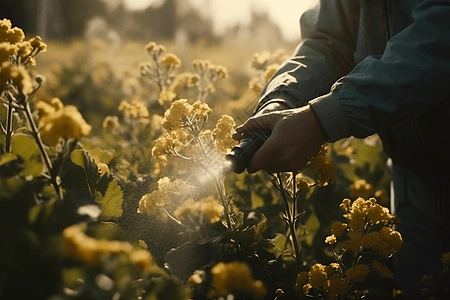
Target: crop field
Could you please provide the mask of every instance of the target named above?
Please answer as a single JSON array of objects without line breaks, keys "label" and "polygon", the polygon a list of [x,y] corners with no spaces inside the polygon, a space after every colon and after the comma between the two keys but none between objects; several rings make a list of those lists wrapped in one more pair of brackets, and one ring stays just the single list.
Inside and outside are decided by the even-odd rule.
[{"label": "crop field", "polygon": [[[390,259],[401,249],[402,237],[393,226],[400,220],[389,211],[390,179],[388,160],[376,135],[363,140],[351,138],[323,146],[302,172],[271,174],[265,172],[234,174],[224,156],[238,143],[232,137],[233,129],[251,116],[263,87],[283,61],[294,51],[295,44],[268,50],[232,41],[218,45],[184,44],[171,40],[137,41],[123,40],[118,43],[100,38],[47,41],[26,35],[5,18],[0,24],[0,206],[0,299],[113,299],[173,300],[192,299],[392,299],[402,294],[394,285]],[[423,293],[432,292],[435,282],[426,276]],[[450,265],[450,257],[443,257],[444,264]]]}]

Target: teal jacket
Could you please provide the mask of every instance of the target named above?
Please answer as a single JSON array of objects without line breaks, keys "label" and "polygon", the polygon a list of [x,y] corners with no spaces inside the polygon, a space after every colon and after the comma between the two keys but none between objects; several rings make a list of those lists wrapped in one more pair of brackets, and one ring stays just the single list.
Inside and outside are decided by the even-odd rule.
[{"label": "teal jacket", "polygon": [[[329,140],[334,141],[351,136],[362,138],[375,133],[380,135],[386,152],[390,155],[395,163],[411,168],[432,163],[444,176],[449,177],[449,165],[450,119],[450,0],[321,0],[317,6],[305,12],[300,19],[302,39],[293,56],[280,67],[264,90],[257,110],[274,101],[282,101],[290,107],[297,107],[310,104]],[[429,169],[430,173],[434,172],[434,178],[436,169]]]}]

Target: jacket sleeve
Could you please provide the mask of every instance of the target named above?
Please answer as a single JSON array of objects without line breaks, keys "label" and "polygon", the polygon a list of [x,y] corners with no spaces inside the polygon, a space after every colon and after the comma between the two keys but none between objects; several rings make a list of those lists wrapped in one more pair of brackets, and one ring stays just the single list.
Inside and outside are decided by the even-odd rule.
[{"label": "jacket sleeve", "polygon": [[380,58],[368,57],[356,66],[352,72],[338,80],[333,86],[329,94],[315,99],[310,102],[313,109],[329,139],[333,141],[352,135],[358,137],[365,137],[373,133],[387,130],[390,125],[408,116],[417,116],[436,106],[442,101],[448,101],[450,92],[450,1],[424,0],[412,12],[413,23],[389,39],[383,54]]},{"label": "jacket sleeve", "polygon": [[290,107],[299,107],[307,104],[309,100],[328,93],[333,83],[340,77],[346,74],[354,67],[353,56],[357,26],[357,18],[359,10],[359,1],[349,0],[321,0],[317,6],[307,11],[302,15],[300,20],[302,40],[292,56],[279,68],[263,91],[255,111],[274,101],[278,102],[282,101]]}]

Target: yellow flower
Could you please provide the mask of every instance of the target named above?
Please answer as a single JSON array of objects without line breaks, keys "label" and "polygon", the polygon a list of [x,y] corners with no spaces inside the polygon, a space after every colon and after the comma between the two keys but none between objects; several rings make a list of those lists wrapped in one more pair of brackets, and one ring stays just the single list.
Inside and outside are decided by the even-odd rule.
[{"label": "yellow flower", "polygon": [[10,43],[6,42],[1,42],[0,45],[0,64],[2,64],[5,62],[9,62],[10,58],[13,56],[17,55],[19,50],[17,46],[15,45],[11,45]]},{"label": "yellow flower", "polygon": [[95,265],[101,263],[102,256],[106,254],[112,254],[131,253],[133,249],[132,245],[128,242],[118,241],[98,240],[88,236],[84,233],[82,224],[75,224],[64,229],[63,231],[61,243],[61,249],[62,253],[73,257],[86,264]]},{"label": "yellow flower", "polygon": [[160,190],[156,190],[148,194],[146,194],[142,196],[139,202],[139,206],[137,212],[138,213],[154,214],[158,212],[160,208],[164,206],[168,201],[168,194]]},{"label": "yellow flower", "polygon": [[373,186],[365,180],[363,179],[358,179],[352,184],[351,189],[351,193],[352,193],[354,197],[359,197],[368,198],[372,196],[374,191]]},{"label": "yellow flower", "polygon": [[207,119],[212,110],[207,104],[200,101],[196,101],[196,102],[192,104],[192,109],[190,113],[202,119]]},{"label": "yellow flower", "polygon": [[148,250],[140,249],[136,249],[138,250],[134,250],[129,254],[129,258],[131,262],[143,271],[145,271],[149,269],[153,262],[152,256]]},{"label": "yellow flower", "polygon": [[361,250],[361,244],[362,236],[359,232],[355,231],[350,231],[348,234],[348,236],[349,240],[347,240],[343,243],[342,248],[346,250],[351,251],[355,253],[359,253]]},{"label": "yellow flower", "polygon": [[343,211],[347,213],[350,212],[351,206],[351,200],[347,198],[345,198],[340,205],[340,207]]},{"label": "yellow flower", "polygon": [[126,118],[131,119],[138,119],[142,123],[148,123],[149,112],[145,105],[140,101],[138,100],[134,100],[130,101],[122,101],[119,106],[118,110],[123,111]]},{"label": "yellow flower", "polygon": [[352,268],[351,268],[346,271],[346,275],[348,280],[352,280],[354,281],[361,282],[365,280],[370,270],[370,268],[368,265],[360,264],[361,265],[357,265]]},{"label": "yellow flower", "polygon": [[328,285],[327,292],[330,300],[331,299],[336,299],[336,296],[344,296],[347,291],[349,287],[347,281],[336,276],[332,276],[328,281]]},{"label": "yellow flower", "polygon": [[149,53],[150,54],[155,54],[159,55],[163,52],[165,51],[165,47],[163,45],[159,45],[154,42],[150,42],[146,45],[146,49]]},{"label": "yellow flower", "polygon": [[21,66],[16,66],[12,65],[8,62],[4,62],[0,67],[0,92],[7,89],[7,82],[12,81],[12,85],[16,87],[20,94],[24,95],[28,95],[34,90],[32,81],[30,76],[25,67]]},{"label": "yellow flower", "polygon": [[265,51],[261,53],[255,53],[251,62],[251,66],[256,69],[259,70],[264,70],[266,69],[266,65],[270,58],[270,52],[266,51]]},{"label": "yellow flower", "polygon": [[393,254],[397,253],[401,249],[403,242],[403,240],[401,234],[397,231],[396,231],[389,227],[383,227],[380,231],[380,237],[381,239],[384,243],[384,247],[380,249],[379,248],[379,253],[384,256],[387,257],[391,256]]},{"label": "yellow flower", "polygon": [[319,173],[318,177],[317,182],[319,186],[326,186],[330,183],[336,181],[336,169],[334,163],[327,155],[327,150],[326,146],[322,145],[319,151],[319,153],[314,156],[311,160],[309,165],[311,169]]},{"label": "yellow flower", "polygon": [[40,36],[36,36],[34,37],[33,37],[28,41],[33,49],[37,49],[39,52],[43,52],[47,51],[47,46],[42,40]]},{"label": "yellow flower", "polygon": [[102,126],[104,131],[110,132],[111,131],[115,131],[119,129],[120,127],[119,118],[116,116],[106,116],[103,122]]},{"label": "yellow flower", "polygon": [[307,295],[309,291],[312,287],[312,285],[308,283],[306,284],[302,287],[302,292],[306,295]]},{"label": "yellow flower", "polygon": [[217,148],[220,153],[226,153],[233,147],[238,143],[232,138],[232,134],[234,131],[235,123],[232,117],[227,115],[223,115],[218,121],[214,130],[212,131],[215,137],[215,144]]},{"label": "yellow flower", "polygon": [[313,288],[326,288],[327,284],[327,274],[325,271],[325,266],[319,263],[316,263],[310,267],[309,273],[310,279],[310,283]]},{"label": "yellow flower", "polygon": [[446,265],[450,263],[450,252],[446,253],[444,253],[441,258],[442,259],[440,259],[443,264]]},{"label": "yellow flower", "polygon": [[92,128],[84,119],[76,107],[71,105],[64,106],[59,98],[53,98],[50,104],[41,100],[36,104],[36,108],[39,112],[39,123],[41,136],[51,145],[55,146],[60,138],[69,139],[71,138],[76,139],[89,134]]},{"label": "yellow flower", "polygon": [[302,271],[297,275],[296,282],[294,287],[296,291],[298,291],[302,290],[304,285],[308,283],[309,279],[309,273],[306,271]]},{"label": "yellow flower", "polygon": [[176,95],[177,94],[169,90],[163,89],[160,93],[159,95],[158,102],[161,106],[165,106],[171,103],[175,99]]},{"label": "yellow flower", "polygon": [[0,21],[0,42],[8,42],[12,44],[19,43],[17,42],[22,42],[25,37],[25,35],[22,29],[16,27],[12,27],[12,25],[11,21],[7,19],[4,19]]},{"label": "yellow flower", "polygon": [[180,99],[173,102],[170,108],[165,112],[164,117],[162,123],[163,128],[168,131],[173,130],[180,129],[182,124],[182,116],[189,116],[193,107],[188,103],[187,99]]},{"label": "yellow flower", "polygon": [[175,54],[169,53],[161,57],[160,60],[161,63],[168,68],[172,67],[175,68],[179,68],[181,65],[181,61]]},{"label": "yellow flower", "polygon": [[372,265],[372,268],[378,272],[382,278],[388,278],[392,279],[393,277],[393,275],[389,268],[381,263],[377,261],[374,261]]},{"label": "yellow flower", "polygon": [[331,236],[327,236],[325,240],[325,243],[330,244],[335,244],[337,241],[336,237],[333,233]]},{"label": "yellow flower", "polygon": [[235,292],[242,292],[250,294],[257,298],[261,298],[265,295],[266,291],[264,284],[261,280],[254,280],[251,270],[247,263],[235,261],[228,263],[220,262],[214,265],[211,269],[212,281],[211,279],[212,288],[208,291],[207,296],[210,299],[215,299],[221,296],[224,297]]},{"label": "yellow flower", "polygon": [[224,207],[219,204],[217,199],[212,196],[210,196],[195,202],[191,205],[186,207],[180,206],[174,211],[173,215],[181,218],[185,218],[195,216],[206,216],[211,224],[219,222],[224,212]]},{"label": "yellow flower", "polygon": [[341,236],[343,232],[347,230],[348,229],[348,225],[345,223],[339,222],[341,221],[337,221],[332,224],[331,233],[335,235],[337,238]]},{"label": "yellow flower", "polygon": [[262,89],[262,87],[259,82],[258,78],[253,78],[249,81],[249,85],[248,83],[250,90],[251,90],[257,94],[261,93]]},{"label": "yellow flower", "polygon": [[219,78],[223,79],[228,78],[228,72],[226,68],[226,67],[218,65],[214,65],[211,69],[214,74]]}]

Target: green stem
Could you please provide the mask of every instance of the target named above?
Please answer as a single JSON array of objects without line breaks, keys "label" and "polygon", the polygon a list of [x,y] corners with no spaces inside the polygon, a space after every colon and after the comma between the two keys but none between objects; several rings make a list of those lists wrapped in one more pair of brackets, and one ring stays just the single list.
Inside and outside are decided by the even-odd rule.
[{"label": "green stem", "polygon": [[287,219],[288,217],[287,221],[290,231],[290,235],[292,239],[293,249],[294,247],[296,261],[297,263],[297,267],[301,267],[300,253],[300,249],[296,234],[295,225],[295,216],[294,212],[290,209],[289,204],[284,188],[282,180],[281,173],[277,173],[278,180],[280,187],[280,189],[285,208]]},{"label": "green stem", "polygon": [[7,114],[6,123],[6,129],[5,148],[5,152],[7,153],[11,152],[11,142],[12,132],[13,112],[14,110],[12,106],[12,100],[9,96],[8,98],[8,102],[9,102]]},{"label": "green stem", "polygon": [[55,173],[53,169],[52,163],[45,148],[43,143],[37,126],[33,118],[31,110],[29,105],[29,101],[25,100],[22,103],[25,109],[25,113],[28,121],[30,125],[33,137],[34,137],[39,149],[45,165],[47,169],[50,176],[51,183],[53,186],[60,200],[64,199],[63,198],[62,189],[61,189],[58,176]]}]

